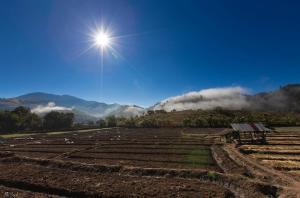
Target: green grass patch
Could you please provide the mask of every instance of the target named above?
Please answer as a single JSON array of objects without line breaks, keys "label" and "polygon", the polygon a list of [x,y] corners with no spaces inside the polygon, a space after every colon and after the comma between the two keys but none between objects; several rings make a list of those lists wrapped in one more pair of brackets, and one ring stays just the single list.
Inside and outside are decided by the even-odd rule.
[{"label": "green grass patch", "polygon": [[26,137],[36,135],[57,135],[67,133],[71,133],[69,132],[47,132],[43,133],[18,133],[6,134],[0,135],[1,138],[13,138]]},{"label": "green grass patch", "polygon": [[0,138],[13,138],[24,137],[36,135],[59,135],[63,134],[72,133],[81,132],[79,133],[87,132],[96,131],[100,129],[84,129],[86,130],[82,130],[66,131],[59,131],[45,132],[29,133],[18,133],[4,134],[0,135]]},{"label": "green grass patch", "polygon": [[210,171],[207,173],[207,177],[211,180],[213,181],[217,179],[218,176],[217,176],[216,172],[212,171]]},{"label": "green grass patch", "polygon": [[0,135],[1,138],[13,138],[24,137],[28,136],[35,135],[35,133],[14,133],[12,134],[8,134]]},{"label": "green grass patch", "polygon": [[43,134],[50,135],[59,135],[63,134],[77,132],[75,131],[61,131],[57,132],[48,132]]},{"label": "green grass patch", "polygon": [[206,149],[194,149],[196,150],[192,150],[187,156],[186,154],[184,161],[188,164],[192,165],[194,167],[201,167],[211,165],[213,163],[211,154],[210,150]]}]

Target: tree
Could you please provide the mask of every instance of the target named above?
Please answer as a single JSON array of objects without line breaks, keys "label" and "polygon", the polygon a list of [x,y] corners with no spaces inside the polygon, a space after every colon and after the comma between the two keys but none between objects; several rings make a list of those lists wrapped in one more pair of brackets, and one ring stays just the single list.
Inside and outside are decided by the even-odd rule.
[{"label": "tree", "polygon": [[194,122],[195,122],[195,127],[208,127],[209,126],[208,122],[205,118],[201,117],[197,117],[199,118],[196,118]]},{"label": "tree", "polygon": [[30,109],[22,106],[21,106],[19,107],[18,107],[11,112],[11,114],[13,114],[17,116],[17,123],[16,123],[18,131],[19,130],[35,130],[41,127],[41,123],[42,123],[41,119],[35,114],[31,113]]},{"label": "tree", "polygon": [[97,121],[97,125],[101,128],[105,128],[107,126],[105,120],[103,119],[101,119]]},{"label": "tree", "polygon": [[192,127],[192,119],[190,118],[185,118],[183,121],[183,126],[186,127]]},{"label": "tree", "polygon": [[159,127],[157,119],[153,118],[149,118],[145,117],[139,122],[139,124],[141,127],[150,128],[154,128]]},{"label": "tree", "polygon": [[224,116],[213,116],[215,117],[211,117],[209,122],[211,127],[228,127],[230,124],[230,119]]},{"label": "tree", "polygon": [[17,114],[14,114],[9,111],[5,111],[0,113],[0,122],[1,130],[4,131],[16,131],[18,128],[18,124],[17,126],[18,121],[18,117]]},{"label": "tree", "polygon": [[31,115],[27,117],[26,122],[27,124],[28,122],[28,125],[29,129],[33,130],[37,130],[41,128],[42,126],[42,119],[38,116],[35,114],[29,114]]},{"label": "tree", "polygon": [[62,120],[64,123],[63,125],[62,123],[62,128],[71,128],[73,124],[74,120],[74,114],[72,113],[61,113],[62,119]]},{"label": "tree", "polygon": [[21,106],[19,107],[18,107],[12,111],[1,111],[0,114],[0,130],[3,131],[17,131],[32,130],[36,130],[40,128],[41,126],[42,121],[41,120],[36,114],[32,113],[31,112],[29,108],[26,108]]},{"label": "tree", "polygon": [[22,106],[18,107],[11,112],[11,114],[15,116],[16,118],[16,123],[15,123],[18,130],[24,130],[28,129],[30,124],[29,121],[30,113],[31,115],[30,109],[28,109]]},{"label": "tree", "polygon": [[44,128],[49,129],[64,129],[71,128],[73,124],[74,118],[74,114],[72,113],[65,113],[52,111],[52,112],[49,113],[45,115],[44,119],[44,123],[43,124]]},{"label": "tree", "polygon": [[106,123],[108,127],[116,127],[117,125],[117,121],[116,117],[112,115],[113,116],[110,116],[106,117]]},{"label": "tree", "polygon": [[88,121],[87,125],[88,123],[88,126],[94,126],[95,125],[94,121]]},{"label": "tree", "polygon": [[233,120],[234,123],[242,123],[247,122],[247,119],[245,117],[241,115],[239,115],[235,116],[235,118]]},{"label": "tree", "polygon": [[147,113],[147,115],[152,115],[156,112],[153,110],[148,110]]},{"label": "tree", "polygon": [[165,119],[160,118],[160,120],[158,117],[157,122],[158,127],[171,127],[171,121],[167,118],[163,118]]},{"label": "tree", "polygon": [[124,128],[125,127],[132,128],[137,127],[137,120],[135,118],[131,117],[126,119],[125,119],[123,123]]},{"label": "tree", "polygon": [[16,108],[11,112],[14,113],[15,113],[20,116],[25,116],[31,113],[29,108],[23,107],[24,106],[20,106]]}]

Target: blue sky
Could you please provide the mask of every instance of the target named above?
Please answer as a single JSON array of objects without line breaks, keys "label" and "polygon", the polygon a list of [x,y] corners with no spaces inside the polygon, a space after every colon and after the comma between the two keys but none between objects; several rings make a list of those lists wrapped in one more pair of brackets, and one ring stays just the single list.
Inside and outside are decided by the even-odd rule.
[{"label": "blue sky", "polygon": [[[79,1],[19,0],[5,0],[0,2],[0,69],[1,73],[0,84],[0,97],[10,97],[37,91],[59,94],[68,94],[91,100],[135,104],[147,106],[171,96],[207,88],[234,86],[242,86],[248,88],[253,92],[276,89],[281,85],[299,82],[300,72],[300,26],[300,1],[271,1],[187,0],[176,1],[172,0],[133,0],[129,1],[121,0],[94,1],[86,0]],[[101,74],[99,53],[95,48],[81,54],[90,45],[89,38],[90,29],[102,23],[110,28],[114,35],[125,36],[118,39],[115,47],[119,54],[105,52],[103,76]],[[101,76],[103,84],[101,89]]]}]

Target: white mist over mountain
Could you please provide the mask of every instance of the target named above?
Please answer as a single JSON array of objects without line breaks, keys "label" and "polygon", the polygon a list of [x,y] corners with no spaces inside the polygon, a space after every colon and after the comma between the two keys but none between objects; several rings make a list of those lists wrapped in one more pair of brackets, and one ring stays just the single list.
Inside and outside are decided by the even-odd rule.
[{"label": "white mist over mountain", "polygon": [[43,114],[48,113],[52,111],[71,111],[74,109],[72,108],[65,107],[61,106],[57,106],[54,102],[50,102],[46,105],[38,105],[30,110],[32,111],[31,112],[38,114]]},{"label": "white mist over mountain", "polygon": [[104,118],[108,116],[113,115],[120,117],[129,117],[142,115],[149,110],[163,110],[170,111],[175,110],[179,111],[186,110],[196,110],[200,109],[204,110],[208,110],[220,107],[225,109],[236,110],[244,109],[262,111],[287,111],[300,112],[300,84],[289,84],[271,92],[259,93],[254,95],[250,95],[247,89],[241,86],[217,88],[205,89],[177,96],[171,97],[159,102],[153,106],[148,108],[144,108],[134,105],[107,104],[94,101],[89,101],[67,95],[58,95],[42,93],[41,92],[28,94],[14,98],[0,99],[0,109],[4,109],[11,110],[19,106],[29,107],[33,113],[44,114],[53,111],[72,111],[75,115],[75,120],[79,122],[84,121],[92,120],[94,121],[100,118]]},{"label": "white mist over mountain", "polygon": [[231,87],[217,88],[205,89],[195,92],[191,92],[178,96],[168,98],[160,102],[152,108],[155,110],[162,110],[171,111],[174,109],[178,111],[185,110],[194,110],[198,109],[209,110],[218,107],[235,110],[249,107],[249,103],[246,96],[248,93],[247,89],[242,87],[236,86],[238,87]]}]

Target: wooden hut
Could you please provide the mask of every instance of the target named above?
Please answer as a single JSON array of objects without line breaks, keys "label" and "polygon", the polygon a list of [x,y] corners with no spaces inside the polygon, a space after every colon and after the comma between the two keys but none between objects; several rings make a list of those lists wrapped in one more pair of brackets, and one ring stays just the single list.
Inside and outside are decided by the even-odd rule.
[{"label": "wooden hut", "polygon": [[269,132],[271,132],[271,129],[266,128],[262,123],[232,123],[231,126],[233,130],[232,135],[233,138],[237,140],[239,144],[266,144],[266,134]]}]

